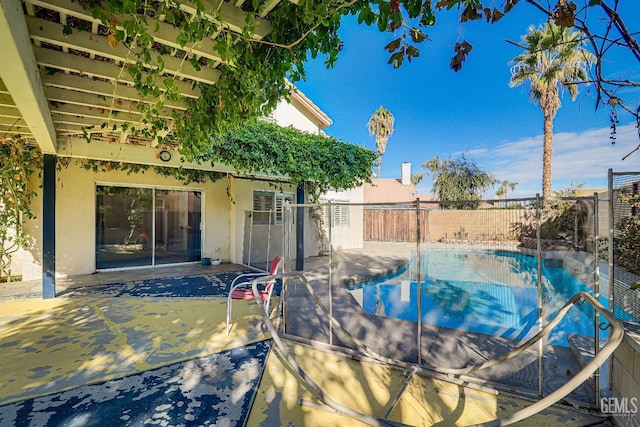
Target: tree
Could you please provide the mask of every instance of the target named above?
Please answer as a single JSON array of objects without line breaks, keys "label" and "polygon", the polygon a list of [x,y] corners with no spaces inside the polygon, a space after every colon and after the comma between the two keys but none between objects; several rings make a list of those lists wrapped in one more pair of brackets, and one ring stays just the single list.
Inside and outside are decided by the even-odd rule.
[{"label": "tree", "polygon": [[449,158],[442,160],[437,156],[423,164],[423,168],[430,170],[433,178],[433,192],[443,201],[461,201],[462,203],[450,205],[444,207],[467,208],[475,208],[483,193],[494,185],[495,179],[492,175],[479,167],[473,160],[469,158],[463,153],[456,159]]},{"label": "tree", "polygon": [[504,195],[506,200],[508,199],[508,195],[510,190],[513,191],[518,184],[517,182],[511,182],[507,180],[498,180],[497,182],[499,185],[497,189],[496,190],[495,194],[499,197]]},{"label": "tree", "polygon": [[[441,160],[439,156],[435,156],[435,157],[427,161],[422,165],[422,169],[426,170],[431,171],[432,179],[432,190],[433,192],[436,186],[436,181],[437,173],[443,165],[443,161]],[[416,178],[412,180],[413,185],[417,185],[430,173],[426,173],[417,173],[413,176]]]},{"label": "tree", "polygon": [[[638,135],[640,139],[640,103],[637,93],[640,84],[637,73],[618,69],[618,59],[608,59],[624,57],[640,63],[640,46],[634,26],[638,11],[638,3],[615,0],[584,0],[580,6],[573,0],[507,0],[500,2],[489,0],[438,0],[432,7],[432,2],[424,2],[423,6],[411,1],[401,1],[402,11],[397,0],[389,0],[389,6],[382,2],[379,15],[368,19],[378,22],[378,27],[383,30],[384,17],[390,16],[389,24],[386,28],[395,34],[399,28],[404,31],[384,48],[391,54],[389,63],[396,67],[400,66],[405,59],[409,62],[420,54],[416,44],[429,39],[422,29],[436,25],[437,13],[448,11],[459,14],[459,24],[482,20],[494,24],[518,6],[529,7],[563,28],[573,28],[581,32],[595,58],[595,65],[590,80],[594,87],[596,109],[607,105],[611,110],[612,131],[611,140],[615,144],[615,122],[618,109],[630,114],[638,123]],[[451,69],[459,71],[474,47],[467,39],[461,39],[453,45],[454,54],[450,62]],[[363,11],[358,15],[361,21],[370,14]],[[640,150],[639,146],[626,156]]]},{"label": "tree", "polygon": [[543,197],[551,197],[552,154],[553,146],[553,121],[561,105],[560,96],[560,90],[566,89],[574,101],[577,97],[578,91],[578,83],[585,82],[588,78],[588,68],[594,60],[594,55],[584,49],[584,39],[582,33],[558,26],[550,21],[539,28],[530,27],[527,34],[523,36],[521,47],[525,50],[511,61],[512,66],[511,87],[527,84],[531,85],[529,92],[533,101],[540,106],[544,119],[543,144],[543,162],[542,191]]},{"label": "tree", "polygon": [[368,122],[367,126],[370,134],[375,135],[377,154],[378,152],[377,167],[377,177],[381,178],[381,171],[382,155],[384,154],[389,137],[393,133],[395,120],[391,112],[384,107],[380,106],[372,115]]}]

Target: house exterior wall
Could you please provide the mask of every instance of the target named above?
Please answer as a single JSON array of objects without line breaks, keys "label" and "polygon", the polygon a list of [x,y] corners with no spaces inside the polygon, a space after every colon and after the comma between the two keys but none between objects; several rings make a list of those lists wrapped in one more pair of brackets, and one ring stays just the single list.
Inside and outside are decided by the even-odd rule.
[{"label": "house exterior wall", "polygon": [[[233,178],[234,199],[231,216],[233,224],[231,232],[234,237],[231,252],[231,261],[240,264],[249,264],[260,267],[266,267],[269,261],[277,255],[284,256],[283,241],[284,237],[283,224],[259,224],[253,223],[250,215],[253,208],[253,191],[272,191],[276,193],[293,193],[295,203],[304,203],[305,201],[295,200],[296,188],[288,184],[277,184],[261,181]],[[304,235],[305,257],[318,255],[318,247],[316,227],[309,215],[308,209],[305,209],[304,220]],[[295,226],[291,227],[289,238],[290,255],[293,260],[296,256],[295,251],[296,233]],[[294,216],[296,210],[294,206]]]},{"label": "house exterior wall", "polygon": [[276,123],[283,127],[293,126],[295,128],[299,130],[315,134],[319,134],[321,130],[317,123],[312,116],[312,115],[303,111],[297,106],[291,103],[284,101],[280,101],[274,113],[273,112]]},{"label": "house exterior wall", "polygon": [[[363,206],[358,204],[364,202],[364,187],[362,186],[353,189],[338,191],[330,191],[322,198],[325,200],[339,202],[350,202],[357,205],[352,206],[348,206],[349,216],[349,225],[332,227],[331,232],[331,241],[335,250],[351,249],[362,248],[364,243],[364,221]],[[328,238],[328,229],[326,232]]]},{"label": "house exterior wall", "polygon": [[[247,260],[250,240],[252,261],[283,254],[282,241],[282,227],[255,226],[250,230],[247,223],[247,212],[253,208],[253,191],[257,190],[296,193],[295,187],[287,184],[268,182],[269,178],[255,180],[230,176],[216,182],[194,183],[185,186],[182,181],[159,175],[150,168],[141,173],[128,173],[124,171],[95,172],[86,170],[82,167],[82,160],[61,157],[57,160],[61,166],[57,172],[56,181],[56,277],[62,277],[96,272],[96,185],[107,185],[184,190],[186,188],[202,191],[202,229],[201,256],[240,264]],[[22,276],[23,280],[42,279],[42,217],[48,213],[43,212],[42,189],[42,177],[36,177],[30,185],[36,192],[32,208],[36,218],[32,220],[26,220],[24,226],[32,241],[29,248],[18,251],[13,257],[12,274]],[[276,123],[284,127],[292,126],[299,130],[321,135],[323,129],[332,122],[300,93],[288,101],[281,101],[272,115]],[[339,248],[362,247],[362,208],[351,208],[351,227],[337,235],[334,247]],[[304,223],[305,257],[318,255],[319,251],[319,235],[309,210],[305,208]],[[363,201],[363,188],[336,193],[336,199],[358,203]],[[295,226],[291,231],[291,257],[295,259]]]},{"label": "house exterior wall", "polygon": [[231,254],[231,262],[242,264],[261,262],[266,262],[268,257],[272,258],[277,254],[282,254],[281,227],[273,225],[252,225],[249,213],[253,208],[253,191],[258,190],[280,192],[295,192],[295,188],[289,185],[283,185],[282,189],[273,187],[269,182],[232,178],[234,191],[233,196],[234,202],[231,208],[231,215],[233,222],[232,235],[237,237],[233,239]]},{"label": "house exterior wall", "polygon": [[[72,160],[67,167],[63,167],[57,172],[56,201],[56,275],[60,277],[92,273],[96,270],[95,247],[96,195],[95,190],[97,184],[150,187],[184,190],[189,189],[202,191],[202,256],[214,256],[227,261],[230,257],[230,239],[229,212],[230,200],[227,194],[227,180],[223,179],[216,182],[194,183],[186,185],[181,181],[173,178],[160,176],[150,168],[143,173],[133,173],[129,175],[123,171],[95,172],[82,169],[80,160]],[[32,187],[37,193],[33,206],[36,219],[25,222],[25,229],[32,238],[32,246],[20,252],[14,259],[17,274],[22,275],[23,280],[40,279],[42,274],[41,255],[42,191],[39,180],[34,180]]]},{"label": "house exterior wall", "polygon": [[31,209],[35,217],[34,219],[24,219],[23,226],[24,233],[29,237],[29,249],[21,249],[12,254],[11,274],[17,276],[22,276],[23,280],[40,279],[42,274],[41,262],[42,256],[41,242],[42,238],[42,223],[41,219],[43,214],[43,204],[41,187],[43,178],[33,173],[29,186],[37,192],[32,200]]}]

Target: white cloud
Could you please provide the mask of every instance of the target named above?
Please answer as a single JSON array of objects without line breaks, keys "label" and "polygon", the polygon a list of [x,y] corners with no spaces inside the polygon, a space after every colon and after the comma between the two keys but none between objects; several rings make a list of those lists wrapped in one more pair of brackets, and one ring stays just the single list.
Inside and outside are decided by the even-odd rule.
[{"label": "white cloud", "polygon": [[[565,132],[554,134],[554,147],[552,181],[554,190],[570,184],[584,183],[586,188],[607,188],[607,172],[610,167],[615,171],[640,171],[640,150],[623,161],[621,159],[640,144],[635,123],[623,126],[618,126],[616,145],[611,145],[610,140],[611,130],[607,128],[594,129],[578,132]],[[514,193],[514,197],[532,196],[541,192],[542,166],[542,134],[534,137],[505,142],[484,152],[480,150],[475,151],[477,163],[498,178],[518,183]]]}]

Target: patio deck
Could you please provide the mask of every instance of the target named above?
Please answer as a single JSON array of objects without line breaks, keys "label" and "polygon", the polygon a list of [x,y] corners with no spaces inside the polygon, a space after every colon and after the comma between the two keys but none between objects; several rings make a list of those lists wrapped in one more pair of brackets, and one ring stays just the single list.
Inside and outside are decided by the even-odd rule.
[{"label": "patio deck", "polygon": [[[271,349],[271,340],[254,302],[234,302],[234,324],[229,337],[225,331],[226,304],[224,283],[245,267],[235,265],[207,266],[197,265],[101,273],[58,281],[58,299],[40,300],[38,283],[13,283],[0,285],[0,346],[4,360],[0,372],[0,425],[141,425],[146,423],[168,425],[362,425],[352,419],[319,408],[299,405],[299,400],[315,400]],[[473,390],[430,378],[414,377],[396,405],[394,400],[410,373],[373,362],[356,361],[328,349],[287,341],[297,361],[336,401],[363,412],[410,425],[461,425],[487,421],[527,405],[527,400]],[[348,328],[355,327],[368,343],[401,359],[415,357],[416,351],[402,341],[389,348],[390,334],[405,336],[408,342],[416,342],[410,331],[402,331],[394,320],[364,315],[349,301],[340,284],[345,279],[365,280],[390,273],[406,263],[411,249],[403,245],[383,253],[370,246],[364,251],[351,251],[336,256],[333,269],[336,310]],[[292,288],[290,311],[297,305],[299,316],[289,312],[287,328],[290,334],[295,328],[307,339],[326,342],[326,326],[319,320],[314,320],[301,287]],[[608,424],[608,419],[581,410],[555,406],[527,420],[526,425],[579,425]],[[457,354],[466,358],[471,350],[477,351],[479,337],[448,335],[443,329],[436,334],[441,340],[440,351],[435,351],[434,341],[426,341],[429,357]],[[328,266],[326,257],[307,260],[304,271],[321,294],[327,282]],[[427,337],[435,331],[427,329]]]}]

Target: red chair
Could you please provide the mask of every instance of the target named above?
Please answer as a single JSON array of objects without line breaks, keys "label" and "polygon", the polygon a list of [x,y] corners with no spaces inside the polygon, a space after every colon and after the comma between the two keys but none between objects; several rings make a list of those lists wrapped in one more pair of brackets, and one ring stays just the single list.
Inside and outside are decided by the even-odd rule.
[{"label": "red chair", "polygon": [[[236,277],[232,282],[228,297],[227,310],[227,336],[230,331],[230,323],[232,308],[232,300],[255,300],[252,288],[252,283],[256,278],[276,275],[282,260],[280,256],[276,256],[272,261],[270,269],[268,273],[264,272],[248,273],[242,274]],[[266,302],[266,308],[268,309],[275,281],[274,279],[266,283],[258,284],[258,291],[262,300]],[[259,289],[262,284],[263,288]]]}]

